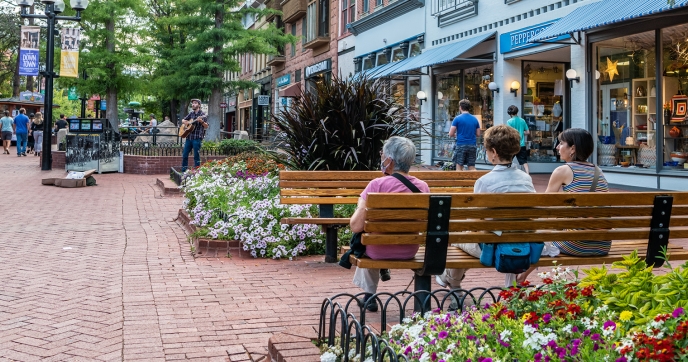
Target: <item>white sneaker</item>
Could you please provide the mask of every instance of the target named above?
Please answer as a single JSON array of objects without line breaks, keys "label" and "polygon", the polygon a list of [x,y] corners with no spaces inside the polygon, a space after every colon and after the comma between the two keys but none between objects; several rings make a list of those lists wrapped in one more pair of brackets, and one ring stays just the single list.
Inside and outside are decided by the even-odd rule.
[{"label": "white sneaker", "polygon": [[437,285],[438,283],[441,287],[446,288],[448,287],[448,285],[441,277],[441,275],[436,275],[436,278],[435,278]]}]

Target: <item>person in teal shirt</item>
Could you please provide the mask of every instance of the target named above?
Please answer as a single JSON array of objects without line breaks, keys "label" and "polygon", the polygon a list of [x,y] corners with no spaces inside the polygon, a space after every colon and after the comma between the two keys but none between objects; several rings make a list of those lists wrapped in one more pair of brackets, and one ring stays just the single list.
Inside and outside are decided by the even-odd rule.
[{"label": "person in teal shirt", "polygon": [[519,152],[516,156],[517,160],[520,165],[524,167],[525,172],[529,174],[529,167],[527,163],[527,159],[529,153],[526,146],[526,135],[530,134],[528,126],[525,120],[518,116],[519,109],[516,105],[512,105],[508,107],[507,112],[511,118],[507,121],[507,125],[515,129],[519,132],[520,138],[520,144],[521,148]]},{"label": "person in teal shirt", "polygon": [[0,122],[1,136],[2,141],[4,150],[3,154],[10,154],[9,150],[12,137],[13,133],[13,119],[9,115],[9,111],[4,111],[4,117],[0,118]]}]

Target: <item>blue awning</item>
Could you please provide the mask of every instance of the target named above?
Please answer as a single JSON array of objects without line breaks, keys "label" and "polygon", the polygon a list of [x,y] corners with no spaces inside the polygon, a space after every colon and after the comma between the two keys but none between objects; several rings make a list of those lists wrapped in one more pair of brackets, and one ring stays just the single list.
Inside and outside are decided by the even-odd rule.
[{"label": "blue awning", "polygon": [[429,49],[419,55],[395,62],[373,68],[357,73],[356,77],[364,75],[371,79],[379,78],[402,73],[407,71],[448,62],[454,60],[484,41],[495,35],[495,32],[443,46]]},{"label": "blue awning", "polygon": [[674,5],[669,5],[667,0],[627,0],[623,2],[616,0],[602,0],[578,8],[562,18],[556,23],[546,30],[531,39],[530,42],[539,42],[558,37],[564,35],[619,23],[630,20],[642,17],[688,6],[688,0],[676,0]]},{"label": "blue awning", "polygon": [[484,35],[464,40],[454,43],[439,47],[433,48],[426,50],[421,54],[417,56],[405,59],[401,64],[392,71],[395,73],[402,73],[411,70],[417,69],[422,67],[431,66],[448,62],[460,57],[469,50],[491,37],[495,35],[495,31]]}]

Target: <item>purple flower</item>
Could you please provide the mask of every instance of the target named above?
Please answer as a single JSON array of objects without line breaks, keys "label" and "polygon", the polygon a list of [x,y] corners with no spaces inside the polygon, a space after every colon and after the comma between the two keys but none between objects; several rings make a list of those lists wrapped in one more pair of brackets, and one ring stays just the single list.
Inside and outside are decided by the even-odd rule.
[{"label": "purple flower", "polygon": [[581,339],[574,339],[573,341],[572,339],[572,344],[577,347],[578,346],[582,343]]},{"label": "purple flower", "polygon": [[542,359],[542,354],[538,352],[534,356],[534,362],[543,362],[541,361]]},{"label": "purple flower", "polygon": [[558,346],[555,340],[551,340],[547,343],[547,347],[549,347],[553,349],[557,347]]},{"label": "purple flower", "polygon": [[432,361],[436,361],[437,360],[437,356],[436,352],[433,352],[431,355],[431,359]]},{"label": "purple flower", "polygon": [[429,343],[428,341],[428,344],[433,345],[437,344],[436,343],[436,339],[433,338]]},{"label": "purple flower", "polygon": [[684,308],[680,307],[678,307],[673,311],[672,315],[674,318],[678,318],[685,313]]},{"label": "purple flower", "polygon": [[616,328],[616,323],[610,320],[609,320],[605,322],[603,326],[603,329],[612,328],[612,330],[615,330]]},{"label": "purple flower", "polygon": [[627,358],[623,356],[615,360],[615,362],[627,362]]},{"label": "purple flower", "polygon": [[405,355],[407,355],[411,353],[412,351],[412,347],[408,346],[404,352]]},{"label": "purple flower", "polygon": [[492,358],[484,358],[480,360],[478,361],[480,362],[493,362]]},{"label": "purple flower", "polygon": [[599,345],[596,343],[594,343],[593,347],[593,351],[597,351],[599,349]]},{"label": "purple flower", "polygon": [[577,332],[579,331],[578,327],[574,325],[572,328],[572,332],[576,333]]},{"label": "purple flower", "polygon": [[489,313],[484,315],[483,314],[482,321],[485,322],[490,318],[490,314]]},{"label": "purple flower", "polygon": [[553,316],[549,313],[547,313],[543,315],[542,318],[545,323],[549,323],[552,317]]},{"label": "purple flower", "polygon": [[591,331],[586,329],[583,333],[583,336],[587,337],[588,336],[591,334]]},{"label": "purple flower", "polygon": [[446,331],[441,331],[438,336],[438,338],[443,339],[447,338],[448,334],[448,332]]},{"label": "purple flower", "polygon": [[596,333],[591,336],[591,340],[595,341],[599,341],[600,339],[600,335],[597,333]]},{"label": "purple flower", "polygon": [[470,335],[466,337],[468,340],[475,341],[477,339],[476,336]]},{"label": "purple flower", "polygon": [[498,341],[502,346],[509,348],[507,347],[510,347],[510,344],[501,340],[500,338]]}]

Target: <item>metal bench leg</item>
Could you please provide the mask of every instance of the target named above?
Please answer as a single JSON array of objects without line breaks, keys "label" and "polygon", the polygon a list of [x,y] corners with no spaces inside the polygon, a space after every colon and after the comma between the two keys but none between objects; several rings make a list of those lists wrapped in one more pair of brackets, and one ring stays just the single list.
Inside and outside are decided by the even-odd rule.
[{"label": "metal bench leg", "polygon": [[334,263],[338,262],[337,254],[338,244],[338,239],[337,228],[333,226],[329,226],[326,230],[326,236],[325,263]]},{"label": "metal bench leg", "polygon": [[[326,236],[325,263],[333,263],[337,262],[337,231],[336,227],[332,226],[326,226]],[[334,218],[334,205],[319,205],[319,218]]]},{"label": "metal bench leg", "polygon": [[[414,300],[414,312],[424,312],[429,310],[430,306],[430,302],[429,298],[425,303],[424,300],[430,295],[427,293],[419,293]],[[415,275],[414,292],[421,291],[431,291],[431,276],[423,276]]]}]

